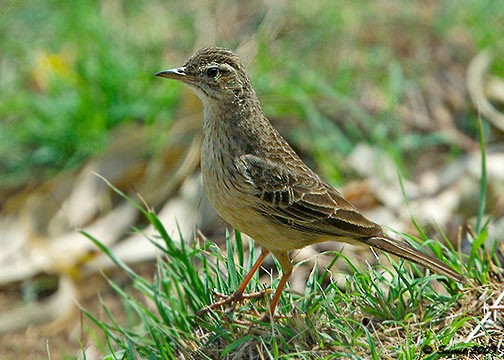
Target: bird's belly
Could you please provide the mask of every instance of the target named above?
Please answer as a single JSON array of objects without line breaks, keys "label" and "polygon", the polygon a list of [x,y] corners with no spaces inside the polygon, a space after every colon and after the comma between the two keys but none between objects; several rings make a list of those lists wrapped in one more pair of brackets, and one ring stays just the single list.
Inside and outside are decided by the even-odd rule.
[{"label": "bird's belly", "polygon": [[218,214],[231,225],[244,232],[243,225],[245,218],[250,218],[252,210],[245,198],[244,194],[240,193],[232,182],[230,175],[226,173],[216,166],[214,167],[202,167],[202,175],[204,191],[209,201]]},{"label": "bird's belly", "polygon": [[326,237],[299,231],[287,225],[273,222],[265,215],[257,211],[257,199],[253,189],[247,187],[246,181],[233,171],[232,160],[223,161],[223,153],[214,153],[208,148],[202,152],[201,166],[204,191],[209,201],[220,216],[233,227],[251,237],[258,243],[272,251],[283,252],[301,248],[313,243],[325,241]]}]

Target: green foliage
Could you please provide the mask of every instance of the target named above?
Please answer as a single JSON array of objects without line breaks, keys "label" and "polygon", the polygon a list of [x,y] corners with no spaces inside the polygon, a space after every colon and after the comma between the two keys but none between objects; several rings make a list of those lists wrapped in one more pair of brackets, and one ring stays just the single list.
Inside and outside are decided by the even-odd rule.
[{"label": "green foliage", "polygon": [[[93,314],[86,312],[87,316],[104,332],[110,358],[134,358],[173,359],[183,355],[198,359],[229,358],[237,354],[259,354],[268,359],[310,359],[314,357],[347,356],[357,359],[381,359],[386,352],[402,359],[412,359],[419,350],[418,346],[448,344],[460,328],[470,320],[463,313],[447,320],[452,309],[458,306],[461,291],[454,291],[452,281],[444,283],[445,293],[433,288],[431,280],[440,276],[430,274],[422,278],[415,277],[402,263],[394,263],[394,270],[378,266],[367,271],[358,268],[340,253],[335,253],[331,266],[338,261],[345,261],[357,272],[346,277],[346,288],[340,289],[334,282],[325,287],[321,286],[327,279],[329,269],[321,272],[315,267],[308,278],[305,294],[296,294],[286,291],[282,294],[278,311],[286,316],[268,324],[258,323],[258,315],[267,311],[267,299],[246,300],[227,311],[213,310],[206,314],[197,315],[199,310],[213,301],[212,292],[232,294],[256,259],[253,243],[249,243],[250,255],[246,257],[241,236],[238,232],[233,242],[227,233],[225,253],[205,239],[193,242],[190,246],[170,238],[154,213],[140,208],[159,235],[155,238],[148,238],[162,253],[153,283],[145,280],[118,259],[103,245],[89,234],[83,233],[129,275],[138,294],[125,293],[118,285],[111,284],[136,320],[132,323],[120,324],[108,308],[104,308],[109,321],[100,321]],[[380,344],[377,328],[382,332],[388,329],[404,329],[406,337],[384,349]],[[463,269],[460,258],[450,249],[441,249],[454,267]],[[246,291],[255,293],[264,289],[255,276]],[[480,264],[484,261],[480,252],[471,253],[474,263]],[[416,339],[421,333],[424,341],[419,345]],[[435,243],[427,243],[437,254]],[[276,278],[271,287],[278,286]],[[415,274],[419,270],[413,265]]]},{"label": "green foliage", "polygon": [[63,169],[74,168],[89,156],[100,152],[106,144],[109,130],[120,123],[138,121],[148,124],[161,121],[170,121],[178,92],[177,87],[163,88],[153,85],[153,73],[162,68],[162,46],[153,46],[152,42],[133,38],[126,29],[117,26],[119,22],[128,20],[125,14],[119,14],[113,18],[104,17],[98,2],[90,1],[65,2],[57,1],[27,1],[23,2],[12,2],[0,22],[0,41],[3,47],[0,88],[2,95],[0,102],[0,164],[2,171],[0,187],[18,184],[31,178],[39,178]]}]

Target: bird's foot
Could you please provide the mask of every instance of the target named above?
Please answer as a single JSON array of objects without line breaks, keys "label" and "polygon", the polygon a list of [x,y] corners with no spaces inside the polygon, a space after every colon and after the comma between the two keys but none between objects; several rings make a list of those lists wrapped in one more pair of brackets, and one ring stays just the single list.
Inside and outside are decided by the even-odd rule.
[{"label": "bird's foot", "polygon": [[234,305],[227,311],[233,311],[235,304],[240,302],[245,299],[261,298],[271,292],[271,289],[264,289],[264,290],[252,293],[244,294],[246,293],[236,292],[229,296],[218,292],[214,290],[211,290],[214,296],[221,299],[218,301],[205,307],[198,311],[198,315],[204,314],[211,310],[222,307],[229,304]]}]

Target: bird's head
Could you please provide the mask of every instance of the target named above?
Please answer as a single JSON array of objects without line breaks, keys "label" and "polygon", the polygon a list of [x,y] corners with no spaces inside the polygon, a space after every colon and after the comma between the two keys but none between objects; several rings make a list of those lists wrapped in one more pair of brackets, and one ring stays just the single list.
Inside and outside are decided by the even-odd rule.
[{"label": "bird's head", "polygon": [[242,64],[238,56],[231,51],[223,48],[215,47],[209,47],[197,51],[183,66],[168,70],[161,71],[155,74],[157,76],[171,79],[180,80],[190,87],[200,98],[205,103],[212,100],[229,101],[240,99],[243,95],[253,91],[250,82]]}]

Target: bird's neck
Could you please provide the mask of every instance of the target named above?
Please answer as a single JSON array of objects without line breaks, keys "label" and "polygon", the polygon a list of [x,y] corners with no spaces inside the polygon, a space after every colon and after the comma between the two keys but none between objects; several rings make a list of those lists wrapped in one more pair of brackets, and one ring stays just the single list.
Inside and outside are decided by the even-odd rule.
[{"label": "bird's neck", "polygon": [[229,149],[235,156],[253,152],[251,150],[265,145],[260,143],[264,137],[259,135],[260,133],[276,131],[266,118],[255,93],[251,93],[243,97],[236,97],[228,101],[224,101],[220,99],[206,99],[203,101],[204,109],[204,118],[203,127],[205,140],[210,142],[221,141],[220,137],[225,136],[233,138],[233,149]]},{"label": "bird's neck", "polygon": [[229,164],[239,157],[250,154],[279,163],[287,161],[291,164],[296,164],[300,167],[305,167],[300,158],[267,119],[255,94],[241,101],[237,101],[232,104],[226,104],[213,99],[204,100],[204,138],[202,154],[202,166],[211,167],[215,165],[215,159],[229,158]]}]

